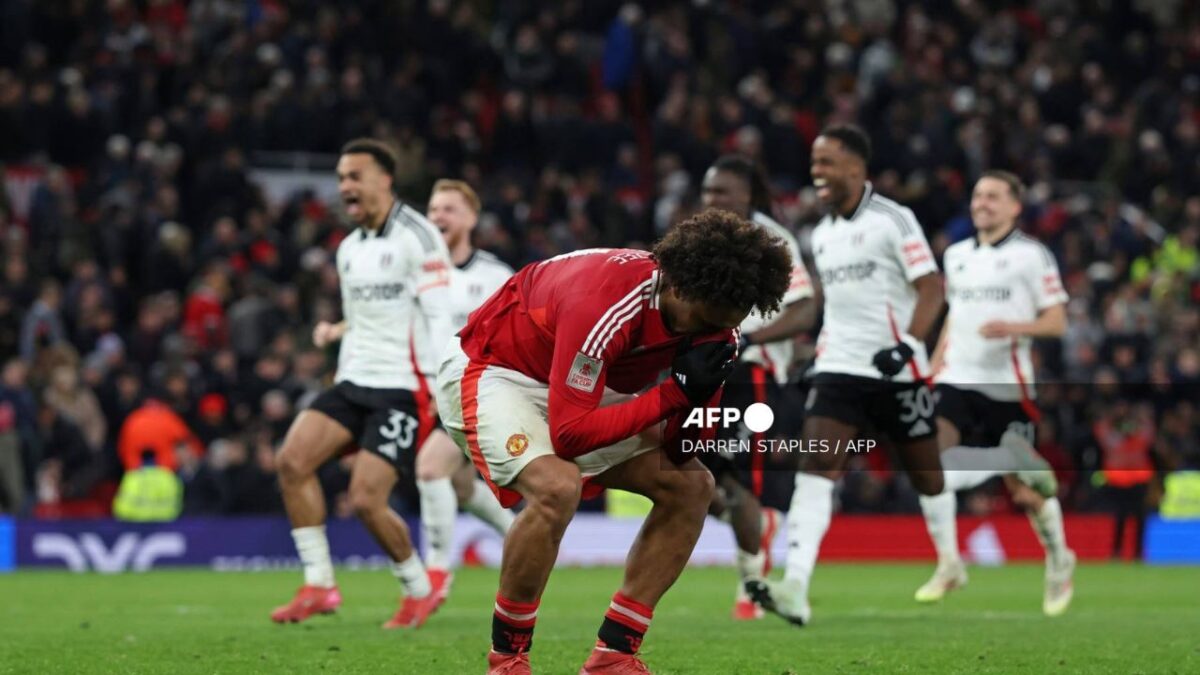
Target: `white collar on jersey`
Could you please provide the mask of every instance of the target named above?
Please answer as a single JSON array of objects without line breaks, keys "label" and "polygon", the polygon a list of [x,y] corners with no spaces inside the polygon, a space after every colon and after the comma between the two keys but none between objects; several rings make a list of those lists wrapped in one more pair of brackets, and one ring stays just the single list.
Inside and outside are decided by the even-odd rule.
[{"label": "white collar on jersey", "polygon": [[838,212],[834,211],[834,221],[839,219],[849,221],[854,221],[865,211],[873,193],[873,184],[869,181],[865,181],[862,195],[854,211],[848,218],[843,216]]},{"label": "white collar on jersey", "polygon": [[477,258],[478,253],[478,249],[472,248],[470,256],[461,264],[455,266],[461,271],[465,271],[473,265]]},{"label": "white collar on jersey", "polygon": [[[998,248],[1015,238],[1020,232],[1019,228],[1014,224],[1012,228],[1002,237],[989,245],[992,248]],[[974,248],[977,249],[984,245],[977,232],[973,236],[974,244]]]},{"label": "white collar on jersey", "polygon": [[368,237],[385,238],[390,232],[394,221],[398,216],[403,205],[400,199],[394,197],[392,206],[383,224],[379,229],[375,230],[373,236],[370,230],[364,227],[359,226],[360,239],[365,241]]}]

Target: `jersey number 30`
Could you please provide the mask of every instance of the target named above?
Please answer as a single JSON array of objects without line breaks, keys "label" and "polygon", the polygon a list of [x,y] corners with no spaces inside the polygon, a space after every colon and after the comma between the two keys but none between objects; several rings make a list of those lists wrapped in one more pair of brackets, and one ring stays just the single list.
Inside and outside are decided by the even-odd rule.
[{"label": "jersey number 30", "polygon": [[902,408],[899,419],[902,424],[907,424],[920,419],[927,419],[933,414],[934,408],[933,394],[928,387],[919,387],[914,389],[896,392],[897,399]]}]

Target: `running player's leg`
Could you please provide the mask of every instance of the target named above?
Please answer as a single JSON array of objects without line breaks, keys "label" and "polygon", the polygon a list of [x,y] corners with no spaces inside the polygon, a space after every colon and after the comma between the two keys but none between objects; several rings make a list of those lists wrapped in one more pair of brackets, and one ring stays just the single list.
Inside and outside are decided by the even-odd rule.
[{"label": "running player's leg", "polygon": [[323,525],[326,515],[325,500],[315,471],[339,450],[348,446],[353,440],[352,432],[340,422],[321,411],[309,409],[299,414],[287,432],[278,457],[278,462],[282,495],[289,520],[294,528],[318,526]]},{"label": "running player's leg", "polygon": [[416,627],[422,624],[436,607],[436,599],[433,595],[429,578],[424,565],[412,546],[409,530],[404,521],[390,506],[389,497],[397,481],[397,473],[393,463],[380,455],[364,450],[355,458],[349,491],[351,505],[356,515],[392,560],[392,571],[405,593],[401,606],[393,618],[384,624],[384,628]]},{"label": "running player's leg", "polygon": [[941,464],[945,471],[946,491],[955,492],[977,487],[993,477],[1013,473],[1044,496],[1052,496],[1058,487],[1049,466],[1032,448],[1033,423],[1018,404],[993,400],[977,392],[941,384],[938,388],[937,414],[948,419],[961,430],[975,424],[979,433],[969,438],[951,444],[942,444]]},{"label": "running player's leg", "polygon": [[[832,515],[832,500],[835,483],[842,475],[847,454],[831,452],[812,452],[801,456],[801,466],[795,477],[795,487],[787,518],[788,551],[783,581],[748,589],[752,598],[765,608],[798,625],[808,622],[812,616],[808,601],[808,590],[822,540],[829,527]],[[846,447],[859,435],[859,428],[855,424],[822,414],[810,404],[802,435],[808,447]]]},{"label": "running player's leg", "polygon": [[746,580],[760,580],[764,577],[765,557],[761,549],[762,510],[758,500],[742,482],[735,464],[736,459],[716,452],[700,454],[699,460],[713,474],[716,487],[708,510],[709,514],[729,524],[733,531],[736,547],[736,565],[739,576],[732,617],[739,620],[755,619],[761,617],[762,611],[749,600],[744,591]]},{"label": "running player's leg", "polygon": [[628,554],[622,586],[614,596],[598,633],[597,650],[588,662],[592,665],[605,658],[602,650],[628,655],[636,654],[652,618],[654,607],[679,576],[691,555],[703,527],[705,516],[715,488],[712,474],[694,457],[679,467],[673,467],[660,449],[635,456],[612,467],[595,477],[595,481],[608,488],[621,489],[648,497],[654,503]]},{"label": "running player's leg", "polygon": [[[937,566],[930,580],[917,590],[915,597],[918,602],[931,602],[940,600],[948,591],[966,584],[967,577],[958,547],[956,518],[957,510],[957,498],[955,492],[948,488],[938,495],[919,495],[919,501],[926,522],[927,530],[934,545],[937,556]],[[945,448],[958,445],[962,436],[957,425],[945,417],[939,416],[936,421],[938,447]]]},{"label": "running player's leg", "polygon": [[938,446],[935,436],[931,435],[923,439],[896,441],[897,452],[905,466],[907,474],[914,488],[920,495],[931,496],[941,494],[946,487],[940,462]]},{"label": "running player's leg", "polygon": [[357,442],[362,450],[356,458],[352,472],[349,495],[352,508],[393,562],[392,571],[404,590],[404,596],[399,612],[383,626],[388,628],[420,626],[437,607],[438,597],[431,592],[431,584],[424,565],[412,546],[410,534],[406,522],[390,507],[389,498],[401,474],[412,477],[417,451],[425,439],[421,421],[423,417],[418,397],[408,390],[365,390],[355,395],[372,412],[365,418],[363,432]]},{"label": "running player's leg", "polygon": [[416,471],[417,485],[420,497],[421,520],[426,540],[425,561],[432,575],[446,573],[452,568],[451,554],[454,526],[458,508],[455,492],[451,479],[452,474],[466,461],[462,452],[444,430],[435,429],[424,442],[416,458]]},{"label": "running player's leg", "polygon": [[389,496],[397,481],[397,475],[392,463],[380,456],[369,452],[361,452],[355,457],[349,490],[350,504],[355,514],[364,524],[387,554],[396,562],[408,560],[414,553],[408,528],[405,522],[389,505]]},{"label": "running player's leg", "polygon": [[1032,527],[1045,551],[1045,570],[1043,612],[1049,616],[1057,616],[1066,612],[1073,596],[1073,575],[1075,564],[1075,553],[1067,546],[1061,505],[1057,497],[1044,497],[1030,486],[1020,481],[1014,474],[1004,475],[1005,484],[1013,497],[1014,502],[1025,510]]},{"label": "running player's leg", "polygon": [[991,413],[987,398],[976,392],[944,384],[937,386],[935,396],[935,413],[937,417],[937,440],[941,453],[941,461],[945,474],[946,492],[951,493],[976,487],[1002,471],[1009,464],[1005,451],[984,447],[998,442],[999,434],[992,437],[982,427]]},{"label": "running player's leg", "polygon": [[303,567],[305,583],[291,602],[274,610],[271,616],[275,622],[299,622],[317,613],[330,613],[340,605],[341,597],[337,590],[325,527],[326,509],[325,500],[316,472],[320,465],[350,443],[353,437],[346,424],[354,425],[357,414],[332,389],[317,400],[325,403],[326,411],[311,409],[302,411],[289,428],[278,457],[280,484],[285,507],[292,529],[292,534]]},{"label": "running player's leg", "polygon": [[[718,428],[717,438],[729,442],[750,443],[751,451],[718,457],[719,467],[706,460],[706,465],[714,475],[718,488],[714,496],[714,504],[718,501],[726,508],[718,516],[730,524],[737,545],[736,564],[739,577],[736,587],[733,615],[734,619],[754,619],[762,617],[762,611],[746,596],[745,588],[747,581],[762,581],[767,558],[761,548],[762,510],[758,495],[761,491],[763,474],[762,470],[763,454],[759,451],[760,443],[765,438],[762,433],[751,431],[743,422],[731,428]],[[754,403],[768,403],[767,372],[756,363],[739,362],[727,380],[722,395],[722,405],[744,410]]]},{"label": "running player's leg", "polygon": [[738,571],[743,581],[753,578],[761,578],[764,562],[761,548],[762,530],[762,507],[757,497],[730,473],[723,476],[720,483],[724,496],[728,515],[738,549],[737,558]]}]

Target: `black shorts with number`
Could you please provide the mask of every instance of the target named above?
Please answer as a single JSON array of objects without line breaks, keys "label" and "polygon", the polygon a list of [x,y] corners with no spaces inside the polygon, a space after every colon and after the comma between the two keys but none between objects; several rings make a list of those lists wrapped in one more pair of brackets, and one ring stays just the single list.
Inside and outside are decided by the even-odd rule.
[{"label": "black shorts with number", "polygon": [[393,465],[399,475],[404,476],[413,473],[413,459],[418,448],[428,434],[433,422],[427,406],[420,405],[417,394],[409,390],[369,388],[342,381],[323,392],[314,400],[310,407],[332,418],[352,434],[360,448],[379,456]]},{"label": "black shorts with number", "polygon": [[717,439],[743,441],[749,444],[750,451],[727,455],[715,453],[701,453],[700,458],[718,480],[728,474],[758,498],[762,505],[786,512],[790,504],[794,482],[794,468],[791,458],[780,453],[759,452],[759,439],[783,438],[781,421],[785,418],[782,392],[771,373],[757,364],[738,362],[725,384],[720,405],[745,411],[752,403],[766,403],[775,414],[775,422],[771,428],[761,433],[752,432],[741,422],[730,428],[718,427]]},{"label": "black shorts with number", "polygon": [[805,414],[810,417],[828,417],[853,426],[861,433],[872,431],[884,436],[896,443],[925,439],[936,435],[934,391],[923,382],[897,382],[836,373],[819,373],[814,376],[805,407]]},{"label": "black shorts with number", "polygon": [[999,445],[1002,435],[1010,429],[1019,433],[1030,443],[1034,442],[1035,424],[1026,407],[1032,404],[1013,401],[997,401],[980,392],[947,384],[938,384],[936,390],[936,413],[939,418],[944,418],[957,428],[961,436],[961,443],[968,446],[989,447]]}]

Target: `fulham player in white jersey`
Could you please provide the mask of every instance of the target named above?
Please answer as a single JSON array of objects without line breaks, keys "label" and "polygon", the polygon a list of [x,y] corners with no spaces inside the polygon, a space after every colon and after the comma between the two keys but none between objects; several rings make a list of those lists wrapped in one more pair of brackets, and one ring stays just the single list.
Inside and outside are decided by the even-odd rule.
[{"label": "fulham player in white jersey", "polygon": [[756,602],[799,626],[811,619],[807,591],[820,544],[830,523],[835,482],[842,474],[848,454],[845,449],[862,433],[873,431],[892,440],[918,493],[935,495],[944,489],[934,430],[933,392],[926,380],[929,372],[924,343],[942,308],[943,292],[938,269],[923,232],[911,210],[874,192],[866,174],[871,152],[868,137],[855,126],[838,126],[825,129],[813,144],[810,167],[819,200],[828,210],[813,232],[811,244],[823,294],[823,322],[802,435],[806,445],[830,449],[803,455],[787,520],[789,548],[784,579],[750,590]]},{"label": "fulham player in white jersey", "polygon": [[354,459],[349,492],[354,511],[393,561],[393,570],[405,593],[401,606],[384,628],[420,626],[437,605],[425,567],[414,551],[405,522],[389,507],[388,499],[401,471],[407,471],[431,424],[430,387],[418,364],[428,360],[416,352],[415,337],[425,329],[435,344],[445,344],[452,334],[449,294],[450,259],[440,233],[423,215],[400,202],[392,192],[396,157],[388,146],[373,139],[358,139],[343,147],[336,169],[339,191],[347,218],[358,227],[341,242],[336,257],[345,319],[337,324],[322,322],[314,328],[313,341],[319,347],[341,340],[335,385],[320,395],[309,408],[299,414],[289,430],[279,456],[280,480],[284,501],[304,571],[304,584],[292,601],[271,613],[274,622],[300,622],[317,613],[332,613],[342,602],[334,578],[325,530],[326,505],[315,471],[344,448],[356,446],[362,449]]},{"label": "fulham player in white jersey", "polygon": [[[701,198],[703,207],[724,209],[746,219],[785,242],[793,264],[790,281],[777,316],[768,317],[753,311],[740,326],[741,342],[739,360],[725,384],[721,405],[744,410],[753,403],[767,404],[778,417],[783,416],[781,387],[786,384],[793,353],[792,339],[813,324],[812,283],[801,258],[799,245],[794,235],[768,215],[771,210],[768,182],[761,169],[745,156],[729,155],[720,158],[707,170],[702,183]],[[711,452],[700,457],[716,478],[718,490],[709,512],[730,523],[738,546],[737,565],[740,578],[732,616],[736,621],[760,618],[763,611],[746,596],[744,582],[763,579],[770,566],[769,547],[778,527],[780,512],[787,510],[792,490],[792,472],[776,460],[787,458],[757,451],[766,432],[752,432],[744,424],[716,430],[718,438],[751,442],[752,452],[726,455]]]},{"label": "fulham player in white jersey", "polygon": [[[1046,246],[1017,230],[1016,222],[1021,210],[1023,186],[1015,175],[1002,171],[988,171],[975,183],[970,206],[976,236],[952,245],[945,251],[944,264],[949,311],[933,361],[937,382],[936,412],[939,444],[947,457],[961,457],[967,469],[953,472],[946,482],[967,490],[1002,472],[1018,503],[1024,506],[1047,554],[1043,609],[1050,617],[1064,613],[1070,603],[1075,556],[1065,543],[1062,513],[1051,471],[1017,472],[993,447],[1023,448],[1029,456],[1039,413],[1034,400],[1034,370],[1030,352],[1033,338],[1061,338],[1067,327],[1065,304],[1067,300],[1055,259]],[[947,591],[965,584],[968,577],[958,551],[955,495],[950,489],[936,497],[922,496],[921,504],[938,556],[938,566],[932,578],[915,593],[919,602],[939,601]]]},{"label": "fulham player in white jersey", "polygon": [[[441,426],[439,422],[420,449],[416,462],[416,474],[421,503],[421,518],[427,541],[425,560],[434,592],[441,603],[447,597],[452,578],[452,551],[454,526],[459,506],[494,528],[503,536],[511,525],[514,517],[511,511],[502,507],[488,486],[477,476],[474,468]],[[481,204],[476,192],[464,181],[442,179],[436,182],[431,193],[427,214],[430,221],[439,228],[449,250],[452,263],[451,276],[450,308],[455,333],[466,325],[469,314],[477,308],[513,275],[513,270],[493,255],[472,246],[471,235],[478,221]]]}]

